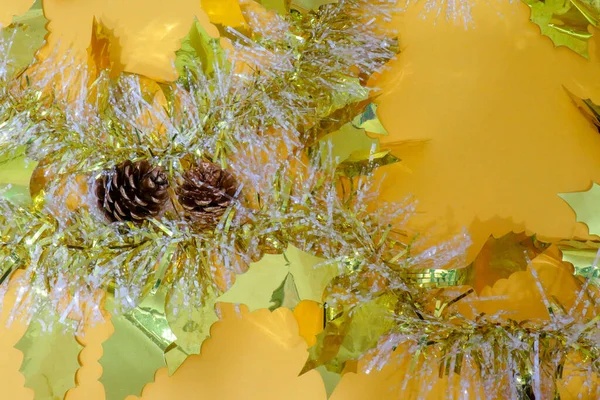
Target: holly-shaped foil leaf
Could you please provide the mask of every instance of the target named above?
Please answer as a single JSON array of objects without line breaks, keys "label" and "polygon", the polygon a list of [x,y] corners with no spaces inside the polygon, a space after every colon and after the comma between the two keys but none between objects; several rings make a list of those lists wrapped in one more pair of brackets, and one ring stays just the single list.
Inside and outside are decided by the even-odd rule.
[{"label": "holly-shaped foil leaf", "polygon": [[575,51],[585,57],[587,57],[588,46],[587,42],[591,35],[587,29],[588,25],[597,25],[600,6],[595,0],[548,0],[544,1],[538,0],[524,0],[531,8],[531,21],[537,24],[540,28],[542,34],[547,36],[553,41],[556,46],[565,46]]},{"label": "holly-shaped foil leaf", "polygon": [[332,279],[341,273],[336,262],[332,262],[313,256],[290,245],[283,255],[266,255],[259,261],[250,265],[249,271],[237,277],[235,284],[224,294],[218,298],[219,302],[239,303],[247,305],[252,310],[263,308],[269,308],[273,309],[277,306],[294,307],[300,300],[312,300],[316,302],[321,302],[325,288]]},{"label": "holly-shaped foil leaf", "polygon": [[[104,385],[107,398],[124,398],[129,395],[139,395],[144,385],[152,381],[156,370],[166,366],[165,353],[173,348],[173,344],[177,339],[171,330],[165,312],[165,294],[163,289],[159,289],[156,293],[148,295],[138,306],[123,314],[116,314],[112,316],[111,321],[114,327],[114,333],[103,345],[103,353],[100,363],[103,368],[103,374],[99,381]],[[111,303],[112,299],[108,298],[107,303]],[[122,378],[127,375],[127,379]]]},{"label": "holly-shaped foil leaf", "polygon": [[50,330],[38,320],[33,319],[25,334],[14,347],[23,353],[23,360],[20,371],[25,377],[25,386],[34,390],[36,399],[62,399],[67,391],[75,386],[75,375],[80,366],[78,360],[79,354],[83,347],[78,343],[73,332],[64,332],[65,327],[57,323]]},{"label": "holly-shaped foil leaf", "polygon": [[590,234],[599,235],[600,233],[600,185],[593,183],[592,187],[587,191],[583,192],[563,193],[558,195],[567,202],[577,215],[577,220],[584,223],[588,226]]}]

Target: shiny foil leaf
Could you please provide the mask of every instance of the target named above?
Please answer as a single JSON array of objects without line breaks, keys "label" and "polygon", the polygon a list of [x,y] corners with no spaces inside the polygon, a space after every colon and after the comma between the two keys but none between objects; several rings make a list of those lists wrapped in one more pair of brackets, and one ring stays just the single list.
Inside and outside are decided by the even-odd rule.
[{"label": "shiny foil leaf", "polygon": [[558,195],[567,202],[577,215],[577,220],[584,223],[588,226],[590,234],[600,234],[600,185],[593,183],[592,187],[587,191],[583,192],[563,193]]},{"label": "shiny foil leaf", "polygon": [[348,123],[344,125],[337,131],[323,137],[318,144],[321,152],[321,160],[326,161],[330,156],[337,165],[338,163],[338,172],[343,175],[348,177],[352,177],[371,172],[375,168],[393,163],[401,161],[388,150],[381,148],[378,139],[369,137],[363,129],[354,124],[359,121],[359,124],[368,123],[374,119],[365,119],[362,123],[359,116],[353,123]]},{"label": "shiny foil leaf", "polygon": [[31,198],[28,186],[6,185],[0,184],[0,196],[8,200],[14,204],[21,205],[27,205],[31,203]]},{"label": "shiny foil leaf", "polygon": [[[16,158],[12,157],[5,157],[0,160],[0,183],[24,186],[29,186],[30,179],[37,162],[27,161],[24,156],[19,155]],[[17,154],[22,153],[19,150]]]},{"label": "shiny foil leaf", "polygon": [[595,104],[589,99],[581,99],[569,91],[570,90],[564,89],[574,103],[587,119],[595,125],[600,127],[600,107]]},{"label": "shiny foil leaf", "polygon": [[[8,55],[9,60],[8,67],[9,76],[23,69],[33,62],[35,53],[40,49],[44,41],[44,38],[47,32],[46,25],[48,21],[44,16],[41,5],[41,0],[37,0],[34,5],[22,15],[17,15],[12,19],[12,23],[0,30],[3,39],[10,39],[12,42]],[[14,4],[20,3],[24,5],[33,3],[30,1],[23,1],[19,0],[14,2]]]},{"label": "shiny foil leaf", "polygon": [[92,28],[92,36],[88,50],[88,60],[91,70],[95,71],[96,75],[105,70],[109,71],[109,75],[113,78],[117,77],[124,69],[124,65],[120,62],[122,50],[118,40],[115,36],[112,30],[107,28],[103,23],[94,18]]},{"label": "shiny foil leaf", "polygon": [[534,237],[528,236],[523,233],[515,233],[511,232],[499,238],[490,236],[473,263],[474,273],[474,286],[478,290],[485,286],[492,286],[498,279],[506,279],[512,274],[519,271],[525,271],[532,260],[545,250],[545,245],[537,242]]},{"label": "shiny foil leaf", "polygon": [[550,37],[556,46],[565,46],[586,57],[588,53],[587,42],[591,34],[587,31],[587,27],[590,23],[590,18],[586,15],[592,15],[597,12],[598,6],[590,2],[588,3],[559,0],[548,0],[544,1],[536,0],[523,0],[531,7],[531,21],[535,23],[540,27],[542,34]]},{"label": "shiny foil leaf", "polygon": [[331,156],[336,163],[340,164],[349,159],[354,154],[355,156],[352,161],[357,161],[361,159],[361,155],[366,154],[368,160],[368,155],[379,151],[379,141],[368,136],[364,129],[357,128],[352,123],[347,123],[341,127],[338,131],[328,134],[321,139],[319,144],[321,153],[322,160],[325,160],[329,157],[331,148]]},{"label": "shiny foil leaf", "polygon": [[361,114],[354,118],[352,123],[356,128],[363,129],[370,133],[382,135],[388,135],[387,131],[379,119],[377,112],[377,104],[373,103],[370,103]]},{"label": "shiny foil leaf", "polygon": [[347,177],[353,177],[370,173],[376,168],[394,163],[400,162],[400,159],[391,154],[389,150],[374,153],[370,153],[363,151],[353,153],[349,159],[339,165],[338,168],[339,173]]},{"label": "shiny foil leaf", "polygon": [[206,31],[199,21],[195,19],[187,36],[182,39],[181,47],[176,53],[175,65],[180,77],[185,77],[189,70],[194,70],[197,62],[201,63],[203,73],[210,76],[213,72],[216,64],[220,65],[225,62],[226,57],[223,49],[220,44],[220,40],[211,37]]},{"label": "shiny foil leaf", "polygon": [[190,309],[186,306],[184,297],[180,291],[176,291],[167,297],[166,307],[165,305],[166,316],[170,327],[177,339],[173,346],[167,349],[165,356],[170,375],[174,373],[190,354],[199,354],[203,341],[209,337],[211,325],[219,319],[215,311],[216,296],[212,292],[204,302],[203,307]]},{"label": "shiny foil leaf", "polygon": [[[251,311],[263,308],[273,308],[274,294],[278,289],[285,290],[285,282],[290,274],[297,292],[299,300],[312,300],[316,302],[322,302],[323,291],[330,281],[340,273],[337,263],[327,262],[320,258],[313,256],[298,249],[293,246],[289,246],[283,255],[266,255],[259,261],[250,265],[249,271],[242,275],[238,276],[232,288],[218,298],[219,302],[239,303],[247,305]],[[283,301],[283,295],[276,294],[275,297]]]},{"label": "shiny foil leaf", "polygon": [[343,84],[338,92],[332,93],[332,112],[336,110],[341,109],[348,105],[361,102],[368,99],[370,94],[370,89],[362,85],[358,78],[349,77],[345,77]]},{"label": "shiny foil leaf", "polygon": [[[100,361],[104,372],[99,381],[104,385],[107,398],[123,399],[129,395],[139,395],[144,385],[152,381],[156,370],[166,365],[165,358],[165,351],[169,350],[177,339],[171,330],[164,309],[166,295],[162,290],[149,295],[135,308],[121,315],[113,315],[111,320],[114,327],[114,333],[103,345],[104,352]],[[110,303],[113,299],[109,299],[106,303]]]},{"label": "shiny foil leaf", "polygon": [[280,307],[285,307],[293,310],[300,301],[299,293],[294,280],[294,276],[289,272],[281,284],[272,294],[271,299],[271,303],[273,304],[270,308],[272,311]]},{"label": "shiny foil leaf", "polygon": [[381,336],[396,325],[394,310],[399,299],[391,294],[384,294],[370,301],[364,303],[351,310],[337,316],[327,324],[324,331],[317,336],[317,343],[309,349],[310,357],[303,371],[307,371],[325,365],[329,371],[340,373],[348,360],[356,360],[368,350],[375,347]]},{"label": "shiny foil leaf", "polygon": [[233,27],[240,27],[245,25],[245,20],[242,13],[239,0],[202,0],[202,8],[208,15],[211,23],[218,25]]},{"label": "shiny foil leaf", "polygon": [[79,369],[78,356],[83,347],[77,341],[73,333],[63,331],[63,327],[58,324],[49,332],[38,320],[33,319],[25,334],[14,347],[23,352],[23,360],[20,371],[25,377],[25,386],[34,389],[36,399],[62,400],[66,392],[75,386],[75,373]]}]

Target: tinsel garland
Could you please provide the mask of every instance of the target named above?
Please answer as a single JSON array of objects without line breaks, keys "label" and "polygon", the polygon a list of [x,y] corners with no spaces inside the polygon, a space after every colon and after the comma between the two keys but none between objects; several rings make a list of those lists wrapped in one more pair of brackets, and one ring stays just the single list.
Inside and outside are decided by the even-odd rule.
[{"label": "tinsel garland", "polygon": [[[224,292],[236,276],[266,253],[281,253],[289,243],[302,250],[339,263],[341,276],[330,285],[327,298],[327,324],[306,368],[332,363],[336,356],[335,344],[347,333],[348,321],[362,308],[375,304],[387,312],[386,331],[374,351],[373,368],[381,367],[394,348],[407,344],[416,364],[422,354],[440,358],[439,375],[462,374],[469,364],[485,383],[486,394],[514,397],[554,395],[565,363],[579,353],[583,372],[597,375],[600,342],[595,289],[585,282],[576,307],[569,311],[552,299],[544,299],[552,319],[548,323],[507,321],[498,316],[478,315],[474,320],[461,315],[454,306],[474,292],[470,289],[453,298],[444,291],[421,287],[411,276],[422,269],[441,269],[460,262],[469,243],[467,235],[425,250],[405,224],[414,212],[414,203],[380,204],[371,170],[378,167],[373,152],[350,172],[337,163],[330,149],[322,147],[318,139],[352,121],[374,94],[365,81],[398,53],[398,41],[379,26],[395,12],[393,0],[342,0],[307,13],[269,14],[269,18],[247,10],[249,32],[226,31],[235,48],[230,55],[214,49],[209,65],[192,56],[178,83],[160,85],[167,104],[159,104],[138,75],[124,75],[114,79],[106,72],[97,75],[86,68],[70,67],[66,59],[8,78],[5,63],[0,88],[0,156],[24,155],[41,164],[49,181],[34,197],[31,206],[15,205],[3,199],[0,204],[2,281],[8,280],[16,269],[25,270],[15,312],[77,325],[85,314],[101,318],[102,294],[111,291],[121,312],[136,306],[153,287],[164,286],[171,297],[182,297],[185,308],[200,307],[211,294]],[[214,228],[198,227],[183,218],[176,204],[168,215],[136,224],[129,222],[106,223],[91,198],[96,177],[126,160],[150,160],[167,171],[170,181],[177,181],[188,166],[205,159],[231,171],[241,184],[234,201]],[[65,200],[71,190],[80,196],[71,207]],[[64,73],[68,81],[55,85],[55,78]]]}]

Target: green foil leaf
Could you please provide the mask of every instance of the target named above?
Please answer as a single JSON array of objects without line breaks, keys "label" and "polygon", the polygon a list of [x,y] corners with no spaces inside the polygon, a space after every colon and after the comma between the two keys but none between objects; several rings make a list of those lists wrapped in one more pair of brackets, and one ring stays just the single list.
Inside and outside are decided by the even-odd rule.
[{"label": "green foil leaf", "polygon": [[[165,312],[165,294],[163,290],[149,295],[135,308],[121,315],[113,315],[111,320],[114,326],[114,333],[103,345],[104,352],[99,362],[103,368],[103,374],[99,381],[105,386],[106,395],[108,399],[122,399],[129,395],[139,395],[144,385],[152,381],[156,370],[166,366],[165,351],[173,349],[173,344],[177,339],[170,327]],[[112,301],[111,297],[107,302],[109,306]]]},{"label": "green foil leaf", "polygon": [[272,305],[269,309],[272,311],[280,307],[285,307],[291,309],[293,309],[301,300],[294,280],[294,276],[289,272],[279,287],[272,293],[271,300]]},{"label": "green foil leaf", "polygon": [[25,14],[14,17],[12,24],[5,28],[0,30],[0,34],[5,39],[12,38],[12,45],[10,49],[8,58],[10,61],[8,65],[9,71],[9,76],[23,69],[33,62],[35,53],[40,49],[44,42],[45,35],[47,34],[46,26],[48,22],[43,13],[41,0],[37,0],[29,10]]},{"label": "green foil leaf", "polygon": [[597,1],[559,0],[524,0],[525,3],[531,7],[531,21],[537,24],[540,28],[542,34],[547,36],[554,42],[555,46],[565,46],[585,57],[588,57],[588,40],[591,35],[587,29],[588,24],[597,25],[597,17],[600,6]]},{"label": "green foil leaf", "polygon": [[247,305],[251,311],[263,308],[273,308],[275,303],[279,301],[285,306],[284,298],[291,295],[295,288],[298,298],[293,301],[308,300],[322,302],[323,292],[330,281],[340,273],[338,262],[325,262],[325,260],[306,253],[293,246],[289,246],[283,255],[266,255],[259,261],[250,265],[250,269],[242,275],[238,276],[233,286],[225,293],[218,298],[219,302],[239,303]]},{"label": "green foil leaf", "polygon": [[20,371],[25,377],[25,386],[34,390],[36,399],[62,400],[68,390],[75,386],[75,374],[79,367],[78,356],[83,347],[77,341],[73,332],[65,332],[60,324],[56,324],[51,331],[45,330],[38,319],[33,319],[25,334],[15,346],[24,356]]},{"label": "green foil leaf", "polygon": [[182,39],[181,47],[176,53],[175,65],[180,77],[186,78],[186,74],[191,70],[195,70],[197,61],[201,63],[203,73],[209,77],[213,74],[216,64],[221,65],[226,62],[226,56],[224,50],[220,44],[220,39],[212,38],[205,30],[197,19],[195,19],[187,36]]},{"label": "green foil leaf", "polygon": [[586,224],[589,229],[589,233],[597,235],[600,234],[600,185],[593,183],[592,187],[587,191],[583,192],[565,193],[559,194],[560,197],[567,202],[577,215],[577,220]]},{"label": "green foil leaf", "polygon": [[190,355],[200,353],[201,345],[210,336],[210,328],[218,319],[215,309],[216,297],[214,293],[208,295],[202,307],[190,309],[185,303],[183,293],[175,291],[168,296],[165,310],[168,322],[171,329],[177,339],[173,346],[167,349],[165,353],[166,361],[170,374],[174,373],[181,364]]}]

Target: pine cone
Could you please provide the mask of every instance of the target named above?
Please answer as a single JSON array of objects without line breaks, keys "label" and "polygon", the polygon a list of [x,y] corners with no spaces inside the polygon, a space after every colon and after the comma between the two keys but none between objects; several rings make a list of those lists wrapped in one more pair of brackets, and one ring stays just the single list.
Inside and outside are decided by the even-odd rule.
[{"label": "pine cone", "polygon": [[161,167],[153,167],[148,161],[142,160],[134,163],[126,161],[116,166],[113,170],[97,179],[96,184],[96,194],[99,207],[111,221],[128,221],[139,222],[150,217],[155,217],[160,214],[168,198],[168,179]]},{"label": "pine cone", "polygon": [[176,190],[179,202],[187,213],[189,218],[204,226],[215,225],[220,217],[224,214],[225,210],[233,203],[238,187],[238,183],[231,173],[210,162],[202,162],[192,169],[187,171],[183,174],[179,185]]}]

